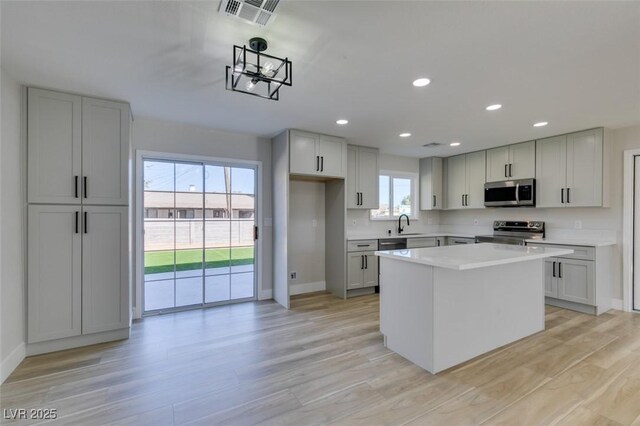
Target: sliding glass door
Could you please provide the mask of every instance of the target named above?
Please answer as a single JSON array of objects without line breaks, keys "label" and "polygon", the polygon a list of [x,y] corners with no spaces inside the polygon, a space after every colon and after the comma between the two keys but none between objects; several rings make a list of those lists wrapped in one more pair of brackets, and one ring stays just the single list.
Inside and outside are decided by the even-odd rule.
[{"label": "sliding glass door", "polygon": [[234,165],[152,159],[143,159],[144,275],[144,313],[151,313],[255,299],[256,291],[255,263],[256,171],[254,167]]}]

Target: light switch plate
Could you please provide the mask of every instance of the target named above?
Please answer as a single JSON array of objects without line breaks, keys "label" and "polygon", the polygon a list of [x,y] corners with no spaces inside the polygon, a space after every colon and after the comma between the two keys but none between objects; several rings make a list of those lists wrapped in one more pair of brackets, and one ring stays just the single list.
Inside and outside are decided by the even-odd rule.
[{"label": "light switch plate", "polygon": [[574,229],[582,229],[582,222],[581,220],[578,220],[574,221]]}]

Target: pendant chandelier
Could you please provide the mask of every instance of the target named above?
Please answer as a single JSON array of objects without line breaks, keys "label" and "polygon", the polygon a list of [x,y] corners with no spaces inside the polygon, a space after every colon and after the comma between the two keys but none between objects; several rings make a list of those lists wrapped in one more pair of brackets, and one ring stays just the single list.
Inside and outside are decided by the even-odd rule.
[{"label": "pendant chandelier", "polygon": [[226,67],[226,89],[272,100],[279,100],[279,91],[282,86],[291,86],[292,68],[291,61],[263,53],[267,48],[267,42],[264,38],[254,37],[249,40],[249,48],[245,45],[241,47],[234,44],[233,51],[233,65]]}]

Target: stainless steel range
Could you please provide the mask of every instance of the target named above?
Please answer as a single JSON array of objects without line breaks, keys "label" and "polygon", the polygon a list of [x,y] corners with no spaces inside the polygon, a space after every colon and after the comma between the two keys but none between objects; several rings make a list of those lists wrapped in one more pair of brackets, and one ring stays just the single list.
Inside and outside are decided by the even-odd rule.
[{"label": "stainless steel range", "polygon": [[525,245],[525,241],[529,239],[543,239],[545,234],[545,223],[542,221],[504,221],[496,220],[493,224],[493,235],[481,236],[476,236],[476,242],[480,243],[484,242],[502,244],[521,245]]}]

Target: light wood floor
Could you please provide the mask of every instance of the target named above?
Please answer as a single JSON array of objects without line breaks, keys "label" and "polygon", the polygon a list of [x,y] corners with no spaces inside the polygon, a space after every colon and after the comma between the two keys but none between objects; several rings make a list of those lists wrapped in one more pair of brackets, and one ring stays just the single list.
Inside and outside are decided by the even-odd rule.
[{"label": "light wood floor", "polygon": [[27,358],[0,389],[2,408],[57,408],[59,416],[56,423],[80,425],[108,424],[165,425],[179,424],[282,425],[360,424],[364,425],[551,424],[640,424],[640,316],[615,311],[595,317],[547,306],[545,331],[434,376],[384,348],[378,328],[378,298],[374,295],[343,301],[325,293],[297,297],[290,312],[271,302],[250,303],[153,317],[134,323],[130,340]]}]

